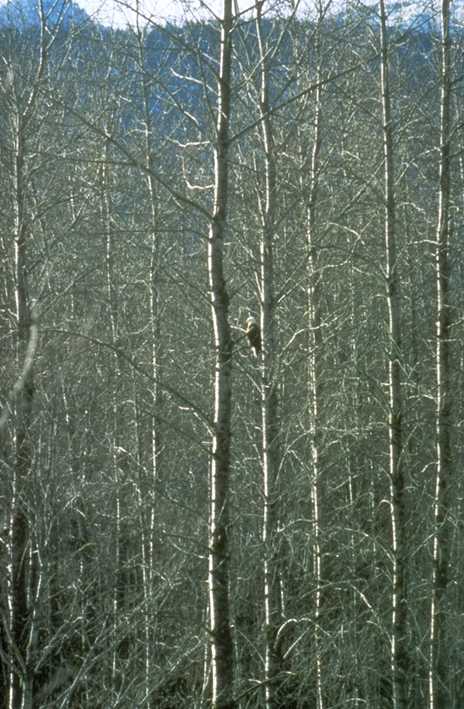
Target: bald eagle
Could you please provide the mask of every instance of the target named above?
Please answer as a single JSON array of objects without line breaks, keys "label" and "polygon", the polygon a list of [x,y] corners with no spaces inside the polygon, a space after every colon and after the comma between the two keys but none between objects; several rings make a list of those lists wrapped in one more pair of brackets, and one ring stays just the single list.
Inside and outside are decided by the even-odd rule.
[{"label": "bald eagle", "polygon": [[261,351],[261,333],[260,328],[255,318],[249,317],[246,321],[246,330],[245,330],[248,340],[253,352],[254,356],[258,358],[258,355]]}]

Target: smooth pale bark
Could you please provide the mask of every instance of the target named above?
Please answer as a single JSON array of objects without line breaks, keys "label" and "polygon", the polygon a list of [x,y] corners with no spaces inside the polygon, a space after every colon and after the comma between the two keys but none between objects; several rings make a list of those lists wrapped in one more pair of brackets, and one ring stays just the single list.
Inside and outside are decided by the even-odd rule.
[{"label": "smooth pale bark", "polygon": [[224,276],[224,255],[223,248],[225,236],[228,194],[228,165],[232,39],[232,0],[224,0],[221,30],[216,136],[214,147],[214,166],[215,176],[213,213],[208,234],[208,270],[215,352],[214,387],[214,411],[210,476],[210,495],[209,572],[208,576],[209,596],[210,638],[212,667],[212,706],[216,709],[232,709],[235,705],[233,697],[233,645],[230,625],[228,535],[229,528],[228,497],[230,469],[232,342],[228,311],[229,299]]},{"label": "smooth pale bark", "polygon": [[324,708],[322,680],[321,637],[321,598],[322,576],[320,501],[321,449],[321,417],[322,387],[321,364],[322,349],[321,288],[321,274],[317,248],[315,242],[315,232],[320,152],[322,143],[321,126],[321,104],[320,67],[318,67],[316,80],[317,84],[314,97],[315,110],[313,144],[311,156],[309,194],[307,213],[308,279],[308,308],[309,320],[308,324],[309,340],[308,375],[309,424],[311,463],[310,497],[311,501],[312,536],[314,624],[314,658],[316,671],[315,680],[316,708],[320,709]]},{"label": "smooth pale bark", "polygon": [[449,24],[450,0],[442,0],[441,15],[441,113],[438,211],[435,259],[436,299],[437,314],[436,319],[436,472],[435,487],[432,586],[430,628],[429,679],[429,709],[447,709],[451,706],[449,666],[448,662],[446,596],[449,581],[450,529],[448,487],[451,473],[450,414],[450,345],[449,259],[448,253],[450,232],[450,120],[451,74]]},{"label": "smooth pale bark", "polygon": [[154,583],[156,522],[156,487],[159,475],[160,438],[159,425],[156,417],[159,412],[160,402],[159,376],[160,370],[160,347],[161,343],[159,307],[160,301],[160,290],[159,283],[161,271],[160,258],[160,242],[157,187],[153,174],[153,146],[152,142],[153,126],[150,108],[150,93],[148,79],[149,73],[146,56],[146,33],[140,26],[138,15],[136,31],[139,69],[141,73],[142,107],[143,113],[142,118],[146,171],[145,178],[150,217],[151,246],[149,280],[149,301],[151,348],[151,369],[152,385],[150,394],[152,409],[150,437],[151,441],[151,453],[148,497],[149,501],[146,518],[142,514],[142,522],[147,524],[142,530],[143,584],[145,623],[144,633],[145,647],[145,693],[149,697],[150,685],[153,680],[153,659],[154,635],[153,630],[156,620],[149,616],[155,612],[154,606],[155,600]]},{"label": "smooth pale bark", "polygon": [[[15,423],[15,442],[14,493],[11,526],[11,638],[9,649],[9,661],[13,670],[10,703],[11,709],[31,709],[33,701],[33,673],[29,663],[29,657],[32,646],[32,633],[33,619],[29,599],[34,597],[30,521],[27,510],[27,485],[32,469],[34,448],[31,433],[32,416],[35,391],[33,367],[32,363],[24,372],[23,381],[16,398]],[[28,279],[28,253],[31,234],[27,216],[27,178],[26,155],[31,122],[36,109],[39,88],[45,71],[47,53],[54,39],[45,44],[45,20],[41,12],[41,37],[39,57],[35,77],[23,106],[17,101],[12,118],[12,129],[14,140],[13,173],[14,235],[14,267],[17,335],[16,344],[16,353],[18,372],[28,357],[30,339],[34,334],[33,307]]]},{"label": "smooth pale bark", "polygon": [[263,511],[262,534],[264,552],[263,563],[264,589],[265,653],[264,683],[266,708],[283,706],[279,690],[279,674],[282,669],[276,637],[281,620],[278,559],[276,544],[277,508],[279,497],[277,485],[278,469],[278,437],[279,429],[276,373],[274,360],[276,347],[274,322],[276,317],[274,293],[273,244],[274,240],[276,193],[276,159],[268,93],[269,80],[267,62],[268,51],[264,44],[262,26],[263,2],[255,2],[256,30],[259,51],[260,69],[259,106],[264,153],[263,160],[264,164],[265,192],[261,211],[260,276],[262,355],[261,360],[261,408],[262,432]]},{"label": "smooth pale bark", "polygon": [[[36,160],[42,146],[30,145],[35,138],[33,122],[38,113],[41,92],[45,84],[48,59],[54,43],[59,34],[62,15],[57,16],[54,28],[47,26],[48,17],[41,0],[37,4],[39,20],[39,37],[36,63],[32,75],[25,79],[23,75],[24,67],[9,65],[8,49],[5,53],[4,61],[10,71],[11,85],[4,85],[5,95],[9,95],[12,143],[12,184],[16,334],[16,363],[20,376],[14,390],[14,469],[10,543],[11,555],[9,598],[11,612],[8,649],[8,663],[11,669],[9,699],[9,709],[32,709],[36,702],[34,694],[40,692],[40,681],[34,674],[33,656],[37,641],[36,622],[39,593],[39,554],[34,548],[29,509],[30,480],[33,468],[35,450],[32,435],[33,411],[35,397],[34,364],[33,360],[38,338],[37,314],[30,281],[31,265],[30,250],[34,226],[30,214],[28,201],[34,202],[29,191],[33,169],[31,157]],[[44,122],[44,116],[40,115],[39,120]]]},{"label": "smooth pale bark", "polygon": [[392,703],[393,709],[405,709],[407,700],[406,682],[407,676],[407,613],[405,571],[405,527],[404,474],[402,460],[402,416],[401,361],[402,357],[401,328],[400,284],[397,266],[396,229],[396,210],[394,184],[393,132],[389,78],[389,64],[388,41],[384,0],[379,1],[380,22],[382,127],[384,164],[384,219],[385,241],[385,269],[388,315],[388,377],[389,407],[388,423],[390,500],[392,539],[392,618],[391,641]]},{"label": "smooth pale bark", "polygon": [[121,644],[118,635],[118,628],[124,591],[121,576],[121,502],[120,489],[122,478],[122,468],[125,455],[121,453],[123,446],[120,417],[121,375],[121,362],[117,350],[119,333],[118,322],[118,303],[114,271],[114,242],[111,192],[112,186],[110,142],[105,140],[101,172],[101,213],[104,235],[106,300],[108,307],[108,319],[110,330],[110,341],[114,349],[111,355],[113,360],[109,401],[111,409],[111,423],[112,439],[111,443],[112,465],[112,473],[114,488],[112,543],[114,577],[112,593],[113,629],[112,665],[111,670],[113,688],[117,693],[120,681],[120,660],[118,648]]},{"label": "smooth pale bark", "polygon": [[[31,538],[30,521],[27,511],[27,483],[31,473],[33,456],[33,442],[31,436],[32,413],[35,389],[33,371],[31,366],[16,399],[15,424],[15,436],[16,450],[11,542],[12,558],[11,613],[11,630],[10,659],[13,669],[13,679],[10,702],[13,709],[25,709],[32,706],[32,673],[28,663],[28,659],[32,627],[29,600],[31,576]],[[27,267],[28,232],[25,213],[24,134],[20,122],[17,127],[14,181],[15,195],[15,264],[17,343],[17,363],[19,368],[26,356],[31,329],[31,304],[28,290]]]}]

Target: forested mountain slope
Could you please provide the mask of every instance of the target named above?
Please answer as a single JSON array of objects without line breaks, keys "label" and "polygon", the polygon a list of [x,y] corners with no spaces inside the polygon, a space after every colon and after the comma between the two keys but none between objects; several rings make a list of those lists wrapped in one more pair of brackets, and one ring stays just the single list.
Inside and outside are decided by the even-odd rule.
[{"label": "forested mountain slope", "polygon": [[[349,2],[342,13],[319,12],[315,2],[309,16],[269,16],[258,1],[253,16],[174,25],[111,29],[92,22],[78,6],[23,6],[12,23],[11,6],[0,11],[0,283],[1,601],[0,708],[167,708],[460,709],[464,706],[463,488],[461,464],[464,387],[462,353],[464,292],[463,225],[463,39],[459,27],[460,2],[449,21],[446,0],[437,9],[416,1],[414,13],[387,23],[380,4],[366,11]],[[245,331],[246,318],[254,316],[261,331],[261,351],[252,352]]]}]

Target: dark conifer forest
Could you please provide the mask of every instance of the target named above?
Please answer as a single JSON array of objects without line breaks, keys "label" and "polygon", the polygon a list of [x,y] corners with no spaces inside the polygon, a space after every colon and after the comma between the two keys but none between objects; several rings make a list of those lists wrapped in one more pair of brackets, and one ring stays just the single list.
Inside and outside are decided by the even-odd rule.
[{"label": "dark conifer forest", "polygon": [[394,2],[295,5],[252,0],[250,13],[239,15],[233,0],[224,0],[219,17],[158,26],[141,18],[123,30],[101,26],[73,3],[40,1],[0,8],[0,709],[462,709],[464,705],[464,484],[462,474],[464,403],[464,268],[463,37],[461,1],[415,2],[416,12],[400,19]]}]

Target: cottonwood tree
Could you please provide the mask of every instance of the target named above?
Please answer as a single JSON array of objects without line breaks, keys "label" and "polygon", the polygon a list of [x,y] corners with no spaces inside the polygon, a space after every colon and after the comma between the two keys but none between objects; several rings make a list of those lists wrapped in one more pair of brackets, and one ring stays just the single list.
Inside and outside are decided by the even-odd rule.
[{"label": "cottonwood tree", "polygon": [[[308,361],[308,423],[309,433],[308,442],[311,459],[311,478],[310,489],[312,532],[312,566],[314,581],[314,640],[315,692],[317,709],[324,709],[323,689],[322,634],[321,600],[322,588],[321,514],[320,476],[323,468],[321,459],[323,446],[321,433],[323,425],[322,410],[323,392],[322,363],[323,351],[323,320],[321,312],[321,295],[323,271],[320,257],[321,241],[317,234],[317,217],[319,190],[319,176],[321,168],[322,125],[322,101],[320,53],[321,30],[319,26],[314,35],[316,62],[315,80],[316,86],[313,97],[314,105],[313,133],[310,157],[307,161],[309,172],[309,179],[306,214],[306,231],[308,262]],[[322,19],[322,6],[319,4],[319,23]]]},{"label": "cottonwood tree", "polygon": [[[30,520],[27,510],[27,481],[31,474],[33,462],[33,442],[31,432],[34,396],[35,392],[33,370],[31,366],[16,400],[15,423],[15,435],[16,457],[13,488],[14,492],[11,539],[12,569],[11,604],[12,608],[11,627],[12,638],[9,655],[13,672],[11,699],[12,707],[32,706],[32,677],[28,650],[31,637],[31,609],[30,600],[35,594],[32,569],[33,557],[31,553]],[[36,105],[38,88],[45,68],[45,47],[42,41],[42,51],[32,91],[26,99],[25,106],[15,105],[14,122],[14,164],[13,171],[14,197],[15,269],[15,291],[17,331],[17,362],[19,367],[26,357],[31,330],[33,308],[27,274],[28,270],[27,256],[30,237],[26,199],[27,181],[25,159],[27,148],[27,131]]]},{"label": "cottonwood tree", "polygon": [[[277,536],[280,498],[278,482],[279,474],[279,447],[280,425],[278,417],[278,360],[276,330],[277,316],[275,298],[274,267],[274,246],[278,200],[276,176],[277,165],[273,126],[270,111],[269,87],[270,79],[268,66],[273,54],[264,36],[263,20],[264,0],[256,0],[255,5],[255,21],[259,68],[259,114],[263,156],[259,161],[263,166],[264,175],[262,196],[259,197],[259,210],[261,222],[259,288],[262,347],[261,360],[261,413],[263,497],[263,524],[262,528],[263,556],[265,652],[264,674],[265,692],[265,706],[269,708],[282,705],[283,697],[280,687],[282,665],[277,634],[282,620],[279,586],[279,556]],[[278,48],[283,32],[277,40],[274,51]]]},{"label": "cottonwood tree", "polygon": [[435,483],[431,602],[430,611],[429,696],[429,709],[445,709],[451,702],[450,679],[447,644],[447,592],[450,579],[450,553],[451,525],[448,490],[452,471],[451,427],[450,350],[450,334],[451,320],[449,286],[450,269],[449,264],[449,242],[451,231],[450,212],[451,156],[451,131],[450,122],[452,77],[451,72],[450,0],[441,0],[441,60],[440,83],[440,129],[438,206],[435,253],[436,301],[436,351],[436,464]]},{"label": "cottonwood tree", "polygon": [[[156,608],[154,588],[156,566],[157,520],[157,488],[160,479],[162,443],[159,417],[161,410],[161,394],[159,383],[161,372],[161,278],[162,268],[161,249],[162,239],[160,229],[161,224],[159,198],[157,186],[152,174],[155,148],[154,139],[155,130],[152,117],[151,104],[154,101],[149,78],[149,66],[147,56],[147,31],[141,25],[141,19],[137,12],[135,37],[137,52],[137,65],[141,99],[141,113],[146,169],[145,180],[149,214],[150,242],[150,264],[147,282],[149,302],[150,335],[151,345],[151,403],[149,472],[147,486],[140,486],[142,523],[142,570],[145,613],[144,629],[145,655],[145,695],[149,696],[153,672],[154,654],[152,650],[155,639],[154,630],[156,619],[150,618]],[[143,500],[144,495],[148,496],[148,506]],[[138,459],[141,464],[143,457],[141,450]],[[136,437],[140,442],[140,434]]]},{"label": "cottonwood tree", "polygon": [[[8,672],[12,680],[9,690],[9,702],[12,709],[29,709],[34,703],[35,658],[37,631],[37,616],[40,592],[38,554],[31,529],[32,497],[32,478],[34,467],[35,444],[33,430],[36,389],[32,357],[31,342],[35,337],[36,320],[34,287],[31,277],[31,270],[34,235],[31,182],[34,168],[30,158],[37,148],[35,142],[38,120],[43,120],[41,93],[45,85],[48,59],[58,34],[61,16],[58,12],[58,22],[51,22],[43,5],[40,1],[37,8],[39,35],[32,38],[33,55],[20,67],[16,61],[15,51],[24,52],[21,39],[16,44],[11,36],[5,61],[6,71],[2,99],[8,103],[9,117],[7,132],[10,143],[10,168],[12,197],[13,270],[15,326],[15,347],[17,373],[23,372],[13,403],[13,432],[10,440],[13,447],[10,488],[12,494],[10,519],[11,529],[9,544],[11,571],[11,583],[7,588],[9,600],[3,599],[3,624],[9,627],[6,653]],[[9,605],[11,609],[10,620],[5,611]]]},{"label": "cottonwood tree", "polygon": [[228,164],[231,104],[231,91],[232,35],[233,25],[232,0],[224,0],[222,17],[220,22],[221,32],[219,65],[216,133],[214,141],[214,200],[212,217],[208,237],[208,269],[215,351],[214,370],[214,411],[210,479],[209,571],[208,575],[212,670],[212,705],[217,709],[232,709],[235,705],[233,694],[233,649],[230,622],[229,595],[229,566],[228,562],[230,451],[232,391],[232,341],[229,320],[229,296],[224,274],[224,243],[227,227],[228,182],[229,168]]},{"label": "cottonwood tree", "polygon": [[381,71],[380,84],[381,92],[384,169],[384,222],[385,244],[385,272],[388,314],[388,367],[389,413],[388,424],[390,495],[392,538],[392,613],[391,658],[393,693],[392,702],[394,709],[405,709],[407,702],[406,680],[408,671],[407,662],[407,621],[406,576],[405,498],[402,413],[403,414],[401,373],[402,369],[401,299],[396,238],[396,212],[394,156],[394,134],[389,75],[389,50],[385,4],[383,0],[379,0]]},{"label": "cottonwood tree", "polygon": [[[437,83],[428,36],[388,26],[383,92],[378,86],[382,59],[378,11],[349,4],[345,15],[288,19],[265,17],[266,6],[258,1],[252,17],[232,18],[232,13],[210,23],[115,32],[84,28],[58,45],[66,62],[55,62],[41,90],[25,141],[26,222],[34,224],[27,246],[28,286],[36,296],[37,264],[46,263],[40,316],[41,344],[34,363],[34,405],[41,415],[32,419],[34,476],[28,476],[29,530],[39,563],[40,596],[31,625],[38,631],[34,665],[37,703],[61,706],[203,706],[213,694],[215,705],[339,706],[401,706],[402,691],[415,709],[426,705],[430,681],[437,692],[442,648],[450,666],[445,703],[460,705],[459,640],[446,635],[451,620],[460,622],[460,583],[439,587],[440,546],[449,545],[447,577],[458,576],[460,523],[440,525],[431,473],[437,457],[432,441],[440,409],[434,410],[434,286],[431,250],[437,219],[434,203],[438,168],[432,127],[438,115]],[[16,327],[12,181],[0,196],[6,219],[0,235],[2,324]],[[401,659],[401,589],[397,582],[405,549],[398,532],[400,479],[392,476],[395,467],[405,476],[409,651],[407,663]],[[273,359],[251,360],[240,327],[253,302],[262,305],[264,342],[274,326]],[[266,382],[279,385],[277,479],[269,455],[267,499],[263,497],[263,451],[271,453],[272,405],[262,416]],[[460,247],[451,239],[447,262],[453,261],[448,305],[461,303]],[[2,81],[2,147],[11,145],[14,94]],[[401,446],[387,438],[395,423],[394,362],[400,362]],[[402,327],[398,337],[388,314],[394,293],[385,281],[398,287]],[[452,380],[457,393],[448,420],[457,441],[462,375]],[[13,388],[23,365],[13,355],[1,363]],[[14,467],[14,448],[6,428],[5,471]],[[37,56],[23,44],[11,66]],[[264,237],[272,243],[273,268],[265,269]],[[1,149],[0,160],[12,177],[12,152]],[[431,587],[435,588],[434,651],[431,636]],[[232,342],[238,385],[230,391]],[[389,225],[395,227],[396,257],[392,256]],[[262,631],[270,618],[276,644]],[[452,492],[462,487],[448,472]],[[275,318],[263,314],[266,298]],[[14,429],[13,405],[7,424]],[[456,210],[452,225],[462,226]]]}]

